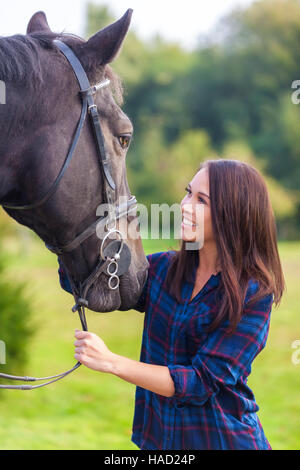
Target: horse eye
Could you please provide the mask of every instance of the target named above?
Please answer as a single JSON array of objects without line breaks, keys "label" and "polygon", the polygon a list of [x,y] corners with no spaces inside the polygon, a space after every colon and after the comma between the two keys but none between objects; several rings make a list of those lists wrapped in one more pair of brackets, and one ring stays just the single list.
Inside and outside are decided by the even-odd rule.
[{"label": "horse eye", "polygon": [[118,138],[120,144],[123,149],[127,149],[128,148],[131,141],[131,135],[120,135]]}]

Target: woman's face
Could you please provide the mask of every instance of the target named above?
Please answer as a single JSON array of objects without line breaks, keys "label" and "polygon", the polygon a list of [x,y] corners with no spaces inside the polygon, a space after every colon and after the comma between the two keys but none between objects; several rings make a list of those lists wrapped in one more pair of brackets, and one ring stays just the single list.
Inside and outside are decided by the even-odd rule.
[{"label": "woman's face", "polygon": [[214,240],[212,228],[209,192],[209,178],[207,169],[203,168],[193,178],[186,188],[187,194],[181,202],[182,219],[181,230],[181,237],[183,241],[192,242],[198,241],[202,245],[206,242]]}]

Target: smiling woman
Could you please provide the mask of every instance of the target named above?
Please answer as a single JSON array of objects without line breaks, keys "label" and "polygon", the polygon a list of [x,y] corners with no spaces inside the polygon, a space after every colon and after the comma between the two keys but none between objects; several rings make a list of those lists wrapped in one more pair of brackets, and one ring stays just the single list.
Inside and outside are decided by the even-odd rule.
[{"label": "smiling woman", "polygon": [[[145,313],[143,338],[140,362],[112,353],[99,336],[86,332],[76,331],[75,358],[91,369],[113,374],[137,386],[132,440],[142,449],[271,449],[256,413],[259,409],[252,392],[247,384],[252,362],[264,347],[267,339],[273,302],[279,303],[284,289],[284,280],[277,248],[275,220],[263,178],[253,167],[237,160],[219,160],[205,161],[188,186],[186,195],[181,202],[182,216],[182,247],[178,252],[170,251],[148,255],[149,267],[147,281],[135,309]],[[196,249],[187,249],[188,243],[196,241],[199,229],[204,231],[203,243]],[[67,280],[61,270],[61,285],[68,290]],[[199,205],[201,217],[196,217]]]},{"label": "smiling woman", "polygon": [[186,244],[196,239],[197,228],[182,223],[182,248],[173,258],[166,281],[171,293],[180,301],[180,287],[185,278],[190,279],[192,270],[197,266],[197,280],[207,277],[207,273],[216,273],[221,270],[225,293],[211,328],[216,327],[228,315],[232,331],[241,319],[248,282],[251,278],[259,281],[260,287],[253,301],[254,302],[267,295],[274,293],[274,300],[277,306],[282,296],[284,287],[284,279],[277,247],[277,239],[275,219],[264,180],[257,170],[248,164],[238,161],[222,159],[218,160],[208,160],[202,164],[187,189],[187,194],[181,203],[184,220],[195,221],[197,205],[203,205],[203,218],[196,224],[204,227],[204,248],[199,250],[188,250]]}]

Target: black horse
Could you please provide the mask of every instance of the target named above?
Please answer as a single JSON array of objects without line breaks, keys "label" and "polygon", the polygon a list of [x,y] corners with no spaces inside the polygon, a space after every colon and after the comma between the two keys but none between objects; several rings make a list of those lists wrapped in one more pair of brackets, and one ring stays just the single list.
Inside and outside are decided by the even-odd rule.
[{"label": "black horse", "polygon": [[[52,246],[65,246],[97,220],[96,210],[103,201],[105,176],[99,165],[99,160],[90,121],[86,120],[69,166],[54,193],[42,204],[29,210],[18,210],[7,207],[31,204],[42,199],[57,178],[73,140],[81,109],[79,86],[71,66],[57,46],[57,39],[68,45],[80,61],[91,85],[110,79],[111,85],[100,90],[95,96],[107,153],[110,157],[112,177],[116,187],[116,197],[131,198],[126,176],[125,158],[133,130],[131,122],[119,107],[122,92],[119,80],[108,64],[115,58],[120,49],[130,24],[132,10],[128,10],[121,19],[97,33],[87,41],[71,34],[58,34],[51,31],[44,13],[39,11],[31,19],[27,28],[27,34],[0,38],[0,80],[5,83],[6,103],[0,105],[0,202],[11,217],[35,231],[46,244]],[[140,237],[132,236],[125,239],[131,253],[131,262],[127,272],[122,275],[118,289],[109,289],[106,276],[102,273],[90,287],[87,294],[88,305],[93,311],[105,312],[117,309],[128,309],[136,304],[146,279],[147,263]],[[75,284],[83,283],[91,274],[99,262],[100,238],[94,233],[72,250],[60,256]],[[123,231],[119,220],[118,230]]]}]

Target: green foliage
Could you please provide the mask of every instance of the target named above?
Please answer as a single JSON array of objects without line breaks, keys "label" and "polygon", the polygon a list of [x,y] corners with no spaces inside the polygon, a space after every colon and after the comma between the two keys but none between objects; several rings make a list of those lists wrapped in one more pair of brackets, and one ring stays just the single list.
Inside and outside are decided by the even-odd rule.
[{"label": "green foliage", "polygon": [[[200,45],[197,53],[198,57],[189,75],[189,86],[186,92],[186,113],[190,109],[191,126],[204,128],[211,137],[212,142],[221,153],[227,142],[233,140],[242,140],[250,147],[256,158],[255,163],[261,160],[265,163],[263,173],[265,177],[270,183],[271,198],[277,218],[282,224],[291,223],[300,227],[299,209],[300,169],[299,149],[300,121],[299,107],[291,102],[292,82],[299,78],[299,60],[298,39],[300,35],[300,2],[293,0],[262,0],[254,3],[248,8],[234,10],[220,22],[216,39],[210,36],[207,46]],[[294,191],[289,193],[288,199],[283,195],[287,188]]]},{"label": "green foliage", "polygon": [[184,189],[191,180],[197,171],[201,162],[207,159],[218,158],[211,146],[210,138],[204,130],[195,130],[184,131],[179,137],[163,154],[161,160],[161,167],[167,175],[168,181],[168,197],[166,198],[168,203],[179,202],[184,195]]},{"label": "green foliage", "polygon": [[103,5],[103,6],[98,5],[91,3],[93,2],[88,2],[86,6],[86,18],[87,16],[85,36],[88,38],[94,34],[99,30],[105,27],[114,21],[114,17],[110,11],[108,6]]},{"label": "green foliage", "polygon": [[[253,165],[263,173],[269,189],[281,236],[288,237],[300,236],[300,105],[292,104],[291,97],[294,91],[291,87],[294,80],[300,79],[299,72],[300,54],[298,46],[300,35],[300,2],[296,0],[258,0],[248,7],[235,9],[221,20],[216,31],[211,31],[194,52],[187,52],[178,45],[167,42],[158,37],[147,42],[141,40],[132,30],[127,36],[122,52],[113,65],[124,81],[125,87],[125,101],[124,110],[133,122],[135,130],[134,141],[127,158],[127,163],[130,185],[138,198],[142,203],[161,202],[172,203],[181,199],[183,182],[190,178],[190,171],[197,168],[202,160],[216,156],[225,159],[227,150],[235,141],[235,159],[244,159],[243,148],[251,152]],[[87,35],[93,34],[101,27],[116,19],[108,7],[94,5],[90,3],[88,9]]]},{"label": "green foliage", "polygon": [[224,148],[222,156],[224,158],[229,158],[243,161],[251,165],[264,174],[264,178],[272,204],[275,216],[278,221],[287,217],[292,217],[296,216],[296,199],[295,194],[278,183],[278,181],[265,173],[265,168],[268,162],[261,159],[256,158],[251,149],[243,142],[233,141],[227,143]]}]

